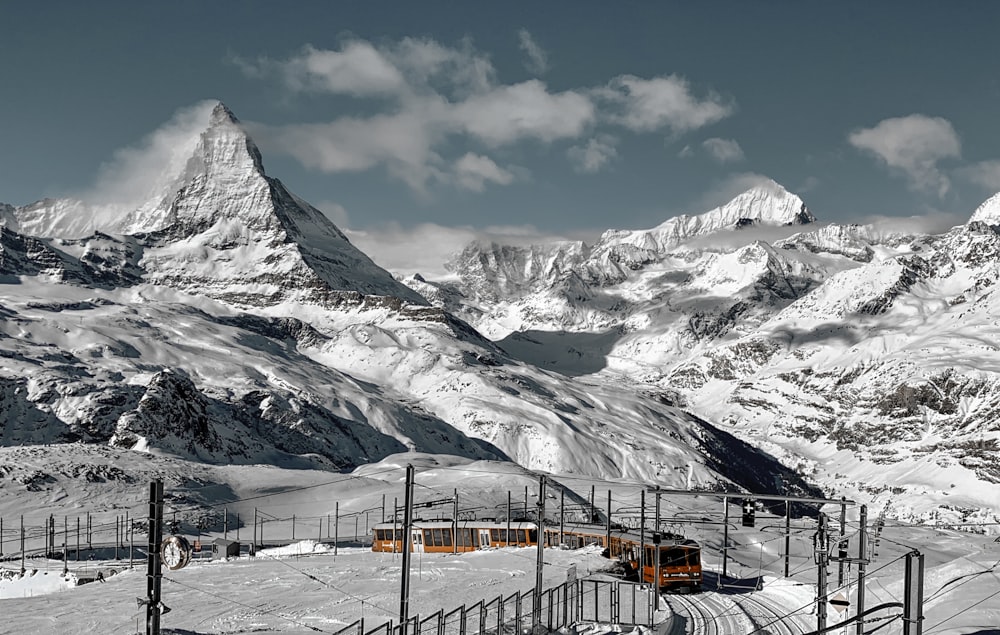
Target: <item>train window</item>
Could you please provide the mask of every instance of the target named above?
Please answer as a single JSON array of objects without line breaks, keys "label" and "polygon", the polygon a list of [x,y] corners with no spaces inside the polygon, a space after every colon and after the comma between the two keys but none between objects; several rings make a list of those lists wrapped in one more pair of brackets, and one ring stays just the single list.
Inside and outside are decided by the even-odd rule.
[{"label": "train window", "polygon": [[687,549],[687,565],[694,567],[700,566],[700,552],[696,549]]},{"label": "train window", "polygon": [[375,539],[379,541],[383,540],[384,538],[384,534],[383,530],[377,529],[375,531]]},{"label": "train window", "polygon": [[537,543],[537,529],[529,529],[528,532],[528,541],[531,543]]},{"label": "train window", "polygon": [[500,529],[491,529],[490,534],[491,542],[496,543],[500,541]]},{"label": "train window", "polygon": [[443,546],[449,547],[452,546],[452,538],[451,529],[442,529]]},{"label": "train window", "polygon": [[527,541],[527,534],[525,530],[519,529],[517,532],[517,539],[519,544],[525,544]]},{"label": "train window", "polygon": [[671,548],[663,549],[661,555],[661,564],[672,567],[683,566],[686,564],[686,550],[678,547],[673,547]]}]

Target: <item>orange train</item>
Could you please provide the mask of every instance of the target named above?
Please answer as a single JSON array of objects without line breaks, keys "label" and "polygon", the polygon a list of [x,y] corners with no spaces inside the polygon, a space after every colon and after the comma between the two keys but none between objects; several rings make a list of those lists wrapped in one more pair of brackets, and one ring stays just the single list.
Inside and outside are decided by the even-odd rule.
[{"label": "orange train", "polygon": [[[544,526],[545,546],[550,547],[564,546],[573,549],[595,544],[603,547],[607,556],[620,562],[625,569],[627,576],[634,576],[648,583],[657,582],[661,589],[684,591],[700,591],[702,580],[701,550],[697,542],[674,534],[655,536],[649,531],[644,538],[637,531],[614,527],[608,532],[606,526],[581,524],[565,524],[561,533],[557,526]],[[530,522],[482,521],[418,520],[413,523],[409,544],[411,552],[445,553],[473,551],[478,549],[513,546],[528,547],[537,545],[538,535],[537,524]],[[382,523],[375,526],[372,551],[399,553],[403,548],[403,529],[400,524]],[[659,552],[659,573],[655,577],[657,549]],[[640,554],[643,558],[640,572]]]}]

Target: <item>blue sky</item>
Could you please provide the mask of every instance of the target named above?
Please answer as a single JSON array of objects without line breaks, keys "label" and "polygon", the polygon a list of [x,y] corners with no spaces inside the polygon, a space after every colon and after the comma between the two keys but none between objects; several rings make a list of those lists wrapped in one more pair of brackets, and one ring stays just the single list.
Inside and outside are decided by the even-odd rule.
[{"label": "blue sky", "polygon": [[674,214],[703,212],[766,175],[799,194],[822,221],[929,215],[940,223],[960,222],[1000,186],[1000,49],[995,44],[1000,4],[991,2],[658,2],[501,2],[177,2],[166,3],[84,2],[6,3],[0,7],[0,146],[0,201],[22,204],[44,197],[86,193],[120,161],[122,148],[141,150],[151,134],[184,109],[207,99],[221,99],[246,123],[261,147],[268,172],[360,237],[450,236],[455,241],[477,232],[531,236],[592,236],[605,228],[651,228]]}]

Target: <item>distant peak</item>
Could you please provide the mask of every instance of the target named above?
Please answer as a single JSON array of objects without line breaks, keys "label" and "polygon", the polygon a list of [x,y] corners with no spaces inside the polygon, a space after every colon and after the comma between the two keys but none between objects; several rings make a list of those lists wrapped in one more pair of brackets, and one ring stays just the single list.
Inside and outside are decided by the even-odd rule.
[{"label": "distant peak", "polygon": [[772,179],[764,179],[716,210],[725,210],[731,213],[734,209],[742,212],[739,225],[752,224],[756,222],[763,222],[769,224],[808,224],[817,220],[798,196],[792,193]]}]

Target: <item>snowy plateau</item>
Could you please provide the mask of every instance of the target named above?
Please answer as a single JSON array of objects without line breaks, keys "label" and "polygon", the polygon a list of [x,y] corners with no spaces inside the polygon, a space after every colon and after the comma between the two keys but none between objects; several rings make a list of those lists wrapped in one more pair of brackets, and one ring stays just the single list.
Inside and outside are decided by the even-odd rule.
[{"label": "snowy plateau", "polygon": [[[360,510],[401,491],[401,471],[379,482],[379,467],[419,463],[438,490],[501,505],[509,491],[537,485],[537,473],[551,474],[578,503],[608,483],[850,499],[891,521],[926,527],[911,540],[936,540],[932,527],[996,535],[1000,511],[1000,194],[984,204],[966,223],[938,236],[892,232],[876,226],[822,224],[799,197],[770,181],[711,211],[672,219],[645,231],[607,230],[594,245],[577,242],[525,246],[473,243],[450,259],[446,278],[397,277],[378,266],[320,212],[265,173],[260,153],[230,110],[217,103],[200,136],[185,147],[143,204],[128,208],[49,198],[27,206],[0,205],[0,512],[8,535],[17,515],[76,514],[125,507],[141,508],[149,479],[162,478],[189,523],[221,502],[316,483],[342,473],[360,474],[360,484],[337,491],[344,509]],[[979,569],[940,559],[935,579],[942,583]],[[48,632],[17,599],[25,617],[18,628]],[[483,465],[500,477],[476,478]],[[297,501],[317,515],[315,499]]]}]

